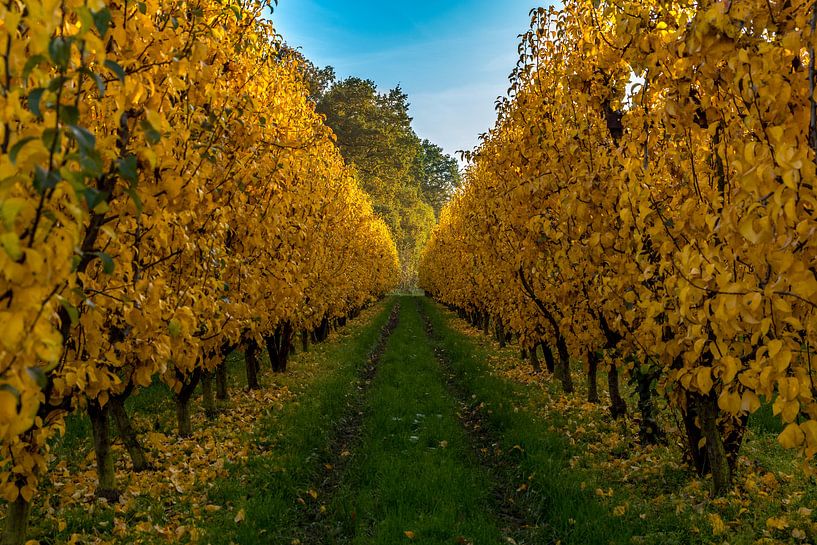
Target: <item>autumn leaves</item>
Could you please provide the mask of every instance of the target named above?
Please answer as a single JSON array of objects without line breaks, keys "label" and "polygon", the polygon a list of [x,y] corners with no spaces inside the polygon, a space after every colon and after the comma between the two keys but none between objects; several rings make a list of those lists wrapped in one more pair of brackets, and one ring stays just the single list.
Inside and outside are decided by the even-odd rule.
[{"label": "autumn leaves", "polygon": [[507,101],[500,103],[499,120],[474,155],[466,188],[445,211],[423,259],[422,284],[437,297],[474,315],[488,316],[518,334],[528,349],[544,340],[590,362],[599,354],[610,371],[622,367],[658,379],[659,391],[685,413],[685,440],[699,472],[712,473],[716,492],[726,491],[749,413],[768,401],[786,425],[779,441],[811,458],[817,453],[817,378],[813,369],[817,299],[815,257],[815,115],[814,26],[817,10],[813,2],[781,3],[752,0],[728,2],[597,2],[574,0],[559,10],[535,9]]},{"label": "autumn leaves", "polygon": [[294,61],[278,52],[278,36],[262,16],[267,6],[261,2],[201,2],[182,4],[154,1],[117,4],[68,2],[13,1],[2,5],[0,96],[0,339],[0,490],[13,504],[4,543],[20,542],[30,501],[46,468],[47,445],[69,410],[88,410],[102,434],[111,403],[121,404],[137,388],[164,379],[182,405],[204,373],[214,370],[229,350],[244,343],[317,327],[322,321],[345,317],[390,289],[399,271],[394,243],[334,145],[331,134],[314,111]]}]

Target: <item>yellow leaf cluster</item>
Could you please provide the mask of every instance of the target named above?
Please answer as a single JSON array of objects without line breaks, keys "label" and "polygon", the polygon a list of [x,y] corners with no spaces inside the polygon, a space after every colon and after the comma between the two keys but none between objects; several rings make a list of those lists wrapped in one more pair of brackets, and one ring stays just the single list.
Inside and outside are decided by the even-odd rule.
[{"label": "yellow leaf cluster", "polygon": [[285,322],[294,330],[312,329],[322,320],[348,315],[391,289],[400,274],[394,242],[336,148],[331,133],[315,110],[293,60],[281,53],[280,38],[265,17],[265,2],[196,0],[182,4],[160,0],[132,3],[20,0],[0,5],[0,41],[4,48],[0,78],[0,457],[6,470],[0,474],[0,489],[7,500],[33,494],[43,469],[42,454],[66,411],[119,398],[161,376],[175,392],[248,338],[270,335]]},{"label": "yellow leaf cluster", "polygon": [[520,335],[524,347],[560,343],[576,356],[596,350],[634,355],[658,369],[661,392],[685,412],[697,403],[715,404],[721,431],[745,425],[745,417],[767,400],[787,426],[779,441],[812,457],[817,453],[817,353],[817,236],[817,128],[815,87],[813,5],[808,3],[771,3],[761,0],[704,3],[568,0],[563,7],[534,9],[531,28],[520,44],[520,62],[511,79],[508,98],[498,103],[499,119],[472,156],[465,187],[447,207],[423,254],[420,273],[422,286],[439,299],[470,314],[489,315]]}]

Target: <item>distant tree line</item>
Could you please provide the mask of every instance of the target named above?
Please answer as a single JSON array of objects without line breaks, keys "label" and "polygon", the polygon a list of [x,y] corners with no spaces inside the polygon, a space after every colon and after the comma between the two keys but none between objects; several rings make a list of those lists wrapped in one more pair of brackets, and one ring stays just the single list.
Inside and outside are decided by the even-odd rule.
[{"label": "distant tree line", "polygon": [[400,255],[403,287],[415,286],[420,252],[426,243],[443,207],[461,183],[461,175],[457,161],[432,142],[420,138],[411,127],[408,95],[398,86],[386,92],[380,92],[373,81],[356,77],[338,79],[333,67],[318,67],[297,50],[285,46],[282,54],[296,58],[317,111],[326,118],[325,123],[335,132],[338,146],[345,160],[356,166],[363,189],[370,195],[376,213],[383,218],[391,230]]}]

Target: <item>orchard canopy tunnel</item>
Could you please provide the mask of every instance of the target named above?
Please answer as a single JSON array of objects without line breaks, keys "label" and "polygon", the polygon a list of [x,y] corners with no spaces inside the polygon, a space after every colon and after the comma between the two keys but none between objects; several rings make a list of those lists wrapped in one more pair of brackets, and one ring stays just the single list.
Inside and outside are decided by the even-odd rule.
[{"label": "orchard canopy tunnel", "polygon": [[[129,3],[52,4],[23,0],[1,5],[0,142],[0,496],[5,502],[3,544],[24,544],[28,534],[72,540],[43,491],[56,479],[76,487],[120,528],[128,526],[117,509],[140,471],[159,470],[164,456],[149,458],[145,437],[169,453],[169,433],[207,458],[217,451],[206,435],[220,416],[213,396],[228,398],[228,361],[240,361],[250,400],[270,386],[274,407],[308,380],[264,385],[267,364],[278,381],[290,380],[290,356],[342,333],[349,318],[371,311],[396,289],[418,287],[502,344],[511,344],[540,372],[540,354],[565,398],[543,404],[554,417],[570,412],[570,400],[582,396],[590,413],[602,403],[613,421],[636,423],[640,449],[681,446],[677,456],[720,497],[739,492],[755,440],[765,441],[752,423],[763,420],[774,467],[799,462],[811,469],[817,450],[817,389],[812,354],[817,326],[816,214],[817,114],[815,55],[817,4],[778,1],[682,2],[567,0],[558,8],[535,8],[494,125],[482,138],[463,174],[452,157],[413,130],[407,95],[399,86],[385,91],[359,77],[338,78],[281,41],[262,2]],[[770,539],[815,540],[814,526],[802,521],[814,484],[801,472],[783,488],[805,511],[782,514],[752,503],[760,529],[721,511],[682,521],[737,542]],[[457,384],[444,396],[446,361],[429,362],[428,335],[413,353],[424,371],[410,377],[383,353],[393,379],[438,392],[427,403],[450,417]],[[464,423],[441,415],[442,427],[462,448],[446,458],[452,475],[467,483],[482,475],[465,461]],[[391,332],[398,345],[423,332],[415,300],[400,299],[406,327]],[[474,505],[474,535],[496,536],[496,508]],[[361,443],[386,456],[382,437],[361,423]],[[351,371],[326,394],[343,400],[341,383],[359,384],[360,375]],[[142,526],[174,533],[186,525],[162,519]],[[79,520],[93,517],[65,496]],[[382,467],[375,456],[353,468]],[[87,444],[88,463],[72,454]],[[556,529],[556,539],[572,535],[567,525]],[[81,523],[72,523],[73,534],[88,537]],[[401,540],[422,534],[404,527]],[[162,409],[170,399],[172,427]],[[198,391],[206,418],[198,419]]]}]

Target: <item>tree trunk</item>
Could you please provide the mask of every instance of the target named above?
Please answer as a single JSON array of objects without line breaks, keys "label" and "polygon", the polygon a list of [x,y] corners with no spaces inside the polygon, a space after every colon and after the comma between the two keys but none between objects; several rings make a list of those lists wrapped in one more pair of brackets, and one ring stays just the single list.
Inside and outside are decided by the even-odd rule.
[{"label": "tree trunk", "polygon": [[17,499],[8,505],[3,534],[2,545],[21,545],[25,544],[31,507],[31,503],[25,500],[22,495],[18,495]]},{"label": "tree trunk", "polygon": [[542,370],[537,351],[537,347],[535,344],[529,351],[531,363],[533,368],[533,372],[536,374],[541,374]]},{"label": "tree trunk", "polygon": [[313,338],[314,342],[319,343],[324,342],[328,338],[329,332],[329,322],[328,318],[324,316],[320,324],[313,333]]},{"label": "tree trunk", "polygon": [[221,401],[225,401],[229,398],[228,391],[227,363],[224,360],[216,369],[216,398]]},{"label": "tree trunk", "polygon": [[324,317],[321,323],[320,330],[320,337],[319,342],[324,342],[328,339],[330,332],[330,323],[328,318]]},{"label": "tree trunk", "polygon": [[688,454],[698,476],[703,477],[709,472],[709,462],[706,450],[701,444],[703,437],[701,428],[696,421],[698,416],[699,407],[692,394],[687,392],[686,397],[686,407],[683,413],[683,419],[687,440]]},{"label": "tree trunk", "polygon": [[482,324],[483,334],[487,336],[488,334],[489,336],[489,328],[491,319],[489,314],[490,313],[486,312],[482,315]]},{"label": "tree trunk", "polygon": [[717,497],[725,494],[732,486],[732,473],[722,435],[718,425],[719,410],[716,397],[711,394],[707,396],[696,396],[699,408],[699,416],[701,423],[703,436],[707,439],[705,446],[712,476],[712,494]]},{"label": "tree trunk", "polygon": [[309,336],[307,331],[305,330],[304,330],[300,332],[301,337],[302,351],[304,352],[308,352],[309,344]]},{"label": "tree trunk", "polygon": [[551,374],[555,374],[555,361],[551,346],[544,343],[541,343],[546,364],[546,367]]},{"label": "tree trunk", "polygon": [[655,373],[643,370],[636,360],[633,371],[633,379],[635,383],[638,397],[638,409],[640,414],[639,433],[640,442],[644,445],[658,444],[663,442],[665,438],[665,434],[661,428],[655,417],[655,408],[653,402],[653,382],[657,378]]},{"label": "tree trunk", "polygon": [[598,380],[597,375],[599,358],[595,350],[591,349],[587,353],[588,365],[587,377],[588,387],[588,395],[587,400],[591,403],[599,403],[598,386]]},{"label": "tree trunk", "polygon": [[144,450],[138,440],[138,436],[126,411],[124,404],[125,397],[116,396],[110,399],[109,403],[111,413],[119,435],[122,440],[124,445],[130,456],[134,472],[141,472],[150,469],[150,465],[147,460]]},{"label": "tree trunk", "polygon": [[259,366],[258,359],[259,346],[254,338],[248,341],[245,352],[245,365],[248,390],[256,390],[260,389],[257,375]]},{"label": "tree trunk", "polygon": [[214,419],[217,415],[213,385],[213,374],[208,371],[202,373],[201,383],[202,385],[202,402],[205,414],[208,419]]},{"label": "tree trunk", "polygon": [[620,393],[620,385],[618,369],[615,363],[611,362],[608,371],[608,385],[611,403],[610,408],[611,413],[614,419],[617,419],[627,414],[627,407],[625,402]]},{"label": "tree trunk", "polygon": [[571,393],[574,391],[570,368],[569,354],[566,341],[562,335],[558,335],[556,344],[559,357],[557,375],[561,382],[565,393]]},{"label": "tree trunk", "polygon": [[87,410],[91,423],[94,448],[97,466],[98,485],[96,491],[96,496],[113,502],[118,500],[119,494],[116,488],[115,472],[109,424],[109,404],[102,406],[95,400],[89,400]]},{"label": "tree trunk", "polygon": [[683,420],[686,431],[688,451],[697,474],[702,477],[712,474],[714,496],[722,495],[728,491],[731,486],[731,481],[748,418],[744,417],[739,419],[729,418],[728,425],[719,421],[721,416],[717,404],[717,397],[713,394],[703,396],[692,393],[686,393],[686,409],[683,414]]},{"label": "tree trunk", "polygon": [[286,321],[277,327],[274,335],[265,338],[271,365],[273,372],[278,373],[282,373],[286,371],[292,341],[293,329],[290,322]]},{"label": "tree trunk", "polygon": [[496,339],[500,346],[500,348],[505,348],[507,339],[505,333],[503,324],[501,320],[497,319],[496,321],[495,328]]},{"label": "tree trunk", "polygon": [[201,370],[197,369],[189,378],[189,382],[185,383],[179,393],[175,394],[176,410],[178,429],[178,433],[180,437],[189,437],[192,433],[192,427],[190,411],[190,400],[201,377]]}]

